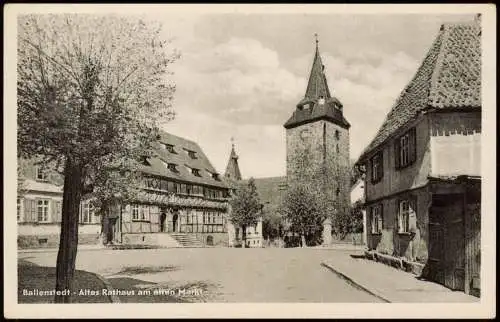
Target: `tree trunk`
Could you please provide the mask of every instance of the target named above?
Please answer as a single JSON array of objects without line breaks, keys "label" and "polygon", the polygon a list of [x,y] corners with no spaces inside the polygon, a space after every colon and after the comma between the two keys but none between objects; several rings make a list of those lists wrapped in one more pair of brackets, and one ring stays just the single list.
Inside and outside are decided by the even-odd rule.
[{"label": "tree trunk", "polygon": [[65,167],[64,186],[63,194],[62,217],[59,249],[57,258],[56,273],[56,290],[61,292],[66,291],[67,295],[55,295],[55,303],[69,303],[71,300],[72,285],[75,268],[75,264],[77,252],[78,240],[79,208],[82,195],[82,166],[75,164],[68,160]]},{"label": "tree trunk", "polygon": [[242,226],[242,248],[246,248],[246,226]]}]

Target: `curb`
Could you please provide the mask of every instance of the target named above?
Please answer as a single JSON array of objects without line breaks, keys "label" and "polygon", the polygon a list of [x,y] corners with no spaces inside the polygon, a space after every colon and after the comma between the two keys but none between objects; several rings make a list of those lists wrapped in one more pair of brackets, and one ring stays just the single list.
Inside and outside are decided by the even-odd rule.
[{"label": "curb", "polygon": [[105,286],[107,289],[109,293],[112,293],[109,296],[111,303],[121,303],[121,301],[117,295],[113,294],[114,289],[111,284],[107,279],[100,275],[96,273],[93,273]]},{"label": "curb", "polygon": [[347,282],[349,284],[355,287],[356,288],[361,290],[385,302],[386,303],[391,303],[391,301],[386,298],[378,292],[374,290],[371,290],[367,288],[353,280],[349,277],[337,270],[330,265],[322,261],[321,266],[325,267]]}]

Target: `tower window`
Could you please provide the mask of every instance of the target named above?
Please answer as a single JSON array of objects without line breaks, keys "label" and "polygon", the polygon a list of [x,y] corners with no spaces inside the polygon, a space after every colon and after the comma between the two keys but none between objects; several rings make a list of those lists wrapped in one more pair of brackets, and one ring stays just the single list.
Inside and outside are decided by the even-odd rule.
[{"label": "tower window", "polygon": [[335,137],[337,140],[340,139],[340,133],[337,129],[335,132]]},{"label": "tower window", "polygon": [[339,147],[337,143],[336,148],[336,152],[339,153]]}]

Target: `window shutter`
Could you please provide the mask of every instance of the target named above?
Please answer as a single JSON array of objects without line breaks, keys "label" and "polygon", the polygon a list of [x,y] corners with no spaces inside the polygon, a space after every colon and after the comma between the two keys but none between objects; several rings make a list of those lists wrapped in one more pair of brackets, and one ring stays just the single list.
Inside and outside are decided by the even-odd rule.
[{"label": "window shutter", "polygon": [[32,204],[32,200],[28,199],[24,199],[24,221],[27,222],[32,222],[32,208],[31,210]]},{"label": "window shutter", "polygon": [[380,211],[379,224],[378,222],[379,226],[379,232],[382,232],[383,227],[384,215],[383,203],[381,203],[380,206]]},{"label": "window shutter", "polygon": [[416,160],[416,156],[417,152],[416,147],[416,128],[412,128],[412,129],[410,132],[410,162],[415,162]]},{"label": "window shutter", "polygon": [[51,222],[57,222],[57,210],[56,201],[53,200],[49,200],[49,216],[48,221]]},{"label": "window shutter", "polygon": [[380,171],[379,179],[383,178],[384,172],[384,155],[383,150],[379,152],[380,157],[379,158],[379,173]]},{"label": "window shutter", "polygon": [[401,232],[402,224],[401,207],[401,201],[400,199],[396,199],[396,205],[397,213],[396,211],[397,228],[397,232]]},{"label": "window shutter", "polygon": [[56,222],[62,222],[62,203],[59,201],[57,201],[56,204]]},{"label": "window shutter", "polygon": [[395,166],[396,169],[399,169],[400,167],[400,142],[399,138],[395,140],[394,147]]},{"label": "window shutter", "polygon": [[409,222],[409,231],[413,233],[416,233],[417,229],[417,208],[416,210],[417,199],[416,197],[412,197],[410,200]]},{"label": "window shutter", "polygon": [[33,220],[34,222],[38,222],[38,204],[40,200],[41,199],[35,199],[33,203],[33,210],[34,208],[33,216]]}]

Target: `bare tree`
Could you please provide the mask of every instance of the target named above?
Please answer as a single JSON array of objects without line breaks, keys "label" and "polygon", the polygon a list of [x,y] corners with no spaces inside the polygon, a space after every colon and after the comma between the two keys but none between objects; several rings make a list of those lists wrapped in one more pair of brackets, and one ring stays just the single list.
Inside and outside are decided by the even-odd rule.
[{"label": "bare tree", "polygon": [[[63,170],[64,182],[61,231],[56,273],[56,291],[71,289],[77,252],[78,236],[79,205],[83,194],[92,190],[92,180],[100,171],[109,167],[133,167],[139,156],[144,155],[155,138],[159,123],[170,120],[174,115],[171,104],[175,87],[166,77],[169,73],[168,67],[178,56],[177,52],[167,50],[168,42],[160,37],[161,24],[148,23],[132,17],[76,14],[51,15],[27,15],[18,17],[18,75],[17,84],[18,100],[18,146],[22,157],[40,156],[47,163],[53,162]],[[70,302],[70,296],[56,295],[55,302]]]}]

